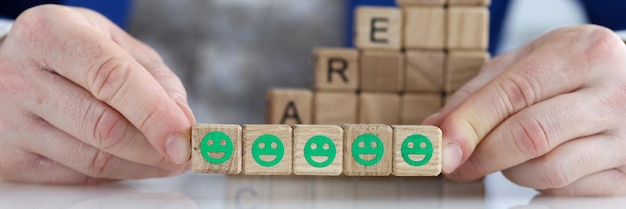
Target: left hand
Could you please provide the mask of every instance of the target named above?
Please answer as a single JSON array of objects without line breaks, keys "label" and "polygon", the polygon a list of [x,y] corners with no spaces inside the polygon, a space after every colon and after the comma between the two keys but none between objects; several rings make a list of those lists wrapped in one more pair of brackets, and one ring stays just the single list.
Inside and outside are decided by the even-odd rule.
[{"label": "left hand", "polygon": [[504,175],[512,181],[523,186],[531,187],[550,194],[579,196],[584,195],[611,195],[626,194],[626,92],[626,46],[611,30],[596,26],[578,26],[559,29],[549,33],[521,48],[497,57],[485,65],[478,75],[450,98],[447,105],[437,114],[427,119],[424,123],[442,127],[444,140],[444,173],[453,180],[464,181],[477,179],[494,172],[502,170]]}]

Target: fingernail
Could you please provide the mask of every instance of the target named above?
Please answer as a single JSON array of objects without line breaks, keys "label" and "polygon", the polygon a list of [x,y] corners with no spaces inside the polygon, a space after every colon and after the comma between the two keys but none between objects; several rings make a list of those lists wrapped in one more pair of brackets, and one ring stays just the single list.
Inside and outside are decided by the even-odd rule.
[{"label": "fingernail", "polygon": [[430,116],[423,120],[422,124],[429,124],[429,125],[433,123],[435,121],[431,121],[433,120],[439,116],[440,115],[439,111],[438,113],[436,113]]},{"label": "fingernail", "polygon": [[462,151],[458,145],[454,143],[449,143],[444,147],[443,154],[443,167],[444,173],[448,174],[453,172],[459,165],[461,161],[462,157]]},{"label": "fingernail", "polygon": [[174,134],[169,137],[166,143],[166,153],[171,160],[175,163],[180,164],[184,163],[188,161],[190,157],[190,143],[186,136],[181,134]]}]

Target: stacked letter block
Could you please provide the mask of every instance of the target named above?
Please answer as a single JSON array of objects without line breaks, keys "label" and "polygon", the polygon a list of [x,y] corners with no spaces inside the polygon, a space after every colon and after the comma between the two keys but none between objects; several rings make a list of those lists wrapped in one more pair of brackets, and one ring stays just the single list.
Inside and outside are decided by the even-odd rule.
[{"label": "stacked letter block", "polygon": [[441,130],[435,126],[403,125],[390,126],[379,124],[313,125],[296,125],[292,126],[281,124],[245,125],[195,124],[192,130],[192,171],[199,173],[212,173],[258,175],[314,175],[337,176],[342,174],[348,176],[388,176],[392,174],[398,176],[435,176],[441,173]]}]

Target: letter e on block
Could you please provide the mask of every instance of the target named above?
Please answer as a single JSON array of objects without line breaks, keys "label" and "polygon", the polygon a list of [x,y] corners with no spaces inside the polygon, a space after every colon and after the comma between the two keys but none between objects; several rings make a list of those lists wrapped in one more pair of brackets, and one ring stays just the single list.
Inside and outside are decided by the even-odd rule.
[{"label": "letter e on block", "polygon": [[402,13],[399,8],[387,7],[373,7],[363,6],[357,8],[355,14],[355,44],[358,49],[392,49],[396,50],[400,48],[402,37],[401,38],[402,26]]}]

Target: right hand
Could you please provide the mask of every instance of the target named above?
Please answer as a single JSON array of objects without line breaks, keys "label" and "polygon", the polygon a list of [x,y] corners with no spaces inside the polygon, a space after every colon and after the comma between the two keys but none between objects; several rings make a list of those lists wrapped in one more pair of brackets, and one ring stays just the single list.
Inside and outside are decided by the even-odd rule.
[{"label": "right hand", "polygon": [[98,13],[85,9],[60,6],[45,5],[28,9],[17,18],[10,33],[0,44],[0,178],[6,180],[39,183],[93,183],[123,179],[134,179],[175,175],[187,170],[190,153],[189,133],[194,120],[193,115],[188,107],[185,90],[179,78],[171,72],[154,50],[130,36]]}]

